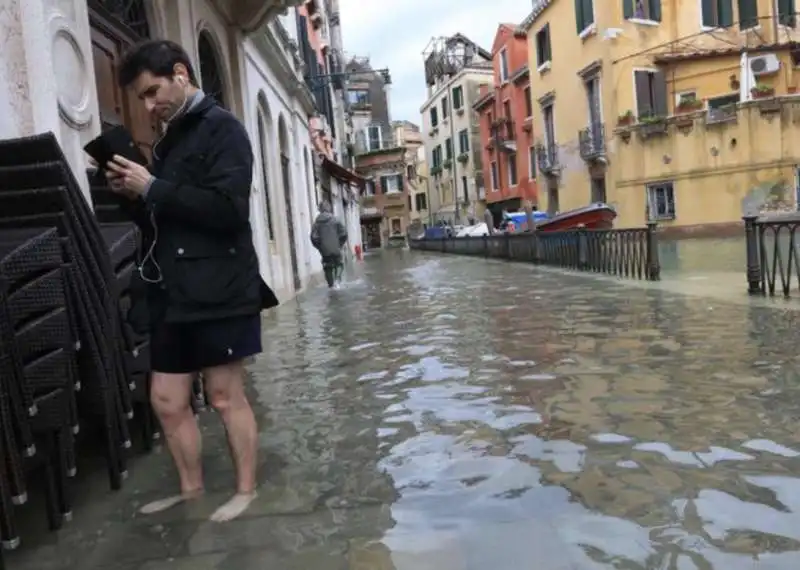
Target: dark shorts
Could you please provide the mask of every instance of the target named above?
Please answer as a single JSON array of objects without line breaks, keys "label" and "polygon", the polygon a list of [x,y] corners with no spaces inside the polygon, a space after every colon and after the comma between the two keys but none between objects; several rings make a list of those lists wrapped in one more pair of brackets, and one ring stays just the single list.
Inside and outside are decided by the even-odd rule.
[{"label": "dark shorts", "polygon": [[217,320],[188,323],[171,323],[162,324],[154,328],[150,339],[151,367],[154,372],[171,373],[192,373],[242,360],[262,352],[261,329],[261,315],[257,314]]}]

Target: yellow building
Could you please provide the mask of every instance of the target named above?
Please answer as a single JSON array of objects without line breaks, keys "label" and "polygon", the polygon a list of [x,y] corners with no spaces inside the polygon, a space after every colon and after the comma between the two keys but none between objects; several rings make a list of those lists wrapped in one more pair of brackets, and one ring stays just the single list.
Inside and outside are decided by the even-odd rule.
[{"label": "yellow building", "polygon": [[[617,209],[616,227],[637,227],[655,219],[663,229],[676,233],[721,233],[739,225],[744,210],[797,208],[798,170],[800,166],[800,98],[795,95],[800,83],[800,51],[791,44],[800,38],[800,23],[794,19],[794,0],[537,0],[522,26],[529,38],[532,101],[538,116],[535,121],[540,208],[553,213],[605,200]],[[782,12],[775,18],[774,4]]]}]

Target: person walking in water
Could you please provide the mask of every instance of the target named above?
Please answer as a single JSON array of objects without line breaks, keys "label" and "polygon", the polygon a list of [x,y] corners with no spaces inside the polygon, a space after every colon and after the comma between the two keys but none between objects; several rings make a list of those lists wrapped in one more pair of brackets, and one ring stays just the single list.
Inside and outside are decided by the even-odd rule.
[{"label": "person walking in water", "polygon": [[180,478],[180,494],[154,501],[140,509],[144,515],[159,512],[200,496],[204,490],[201,456],[201,434],[190,404],[193,379],[201,371],[209,400],[224,424],[236,473],[237,493],[210,516],[214,522],[228,521],[241,515],[256,497],[257,424],[244,390],[245,359],[262,351],[260,310],[278,305],[274,293],[262,282],[248,219],[254,154],[244,126],[198,87],[197,77],[187,53],[172,41],[151,40],[133,47],[118,65],[119,84],[133,95],[153,118],[167,125],[163,136],[153,147],[153,164],[148,168],[118,156],[101,167],[125,211],[143,230],[145,255],[138,272],[146,285],[152,376],[150,397]]},{"label": "person walking in water", "polygon": [[339,288],[343,271],[343,263],[342,248],[347,241],[347,232],[343,223],[334,216],[330,203],[324,201],[320,206],[320,212],[313,225],[310,238],[313,246],[318,250],[321,255],[325,277],[329,288]]}]

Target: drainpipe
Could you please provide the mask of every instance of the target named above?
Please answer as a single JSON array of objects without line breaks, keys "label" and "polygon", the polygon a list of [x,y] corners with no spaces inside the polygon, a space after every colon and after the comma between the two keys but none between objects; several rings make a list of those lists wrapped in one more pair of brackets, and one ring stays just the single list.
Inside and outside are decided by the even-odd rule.
[{"label": "drainpipe", "polygon": [[451,162],[451,177],[453,188],[455,223],[460,222],[460,212],[458,196],[459,191],[456,166],[458,161],[456,159],[456,142],[454,138],[455,119],[453,113],[451,98],[451,86],[449,83],[445,97],[447,101],[448,115],[450,124],[451,144],[452,153]]}]

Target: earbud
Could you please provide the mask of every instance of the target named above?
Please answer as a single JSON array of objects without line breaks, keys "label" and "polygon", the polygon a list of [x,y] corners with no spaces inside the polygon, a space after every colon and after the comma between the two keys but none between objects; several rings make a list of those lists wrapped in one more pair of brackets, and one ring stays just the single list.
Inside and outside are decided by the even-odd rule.
[{"label": "earbud", "polygon": [[186,81],[185,77],[184,77],[181,75],[180,74],[177,78],[177,82],[180,83],[178,84],[185,87],[187,82]]}]

